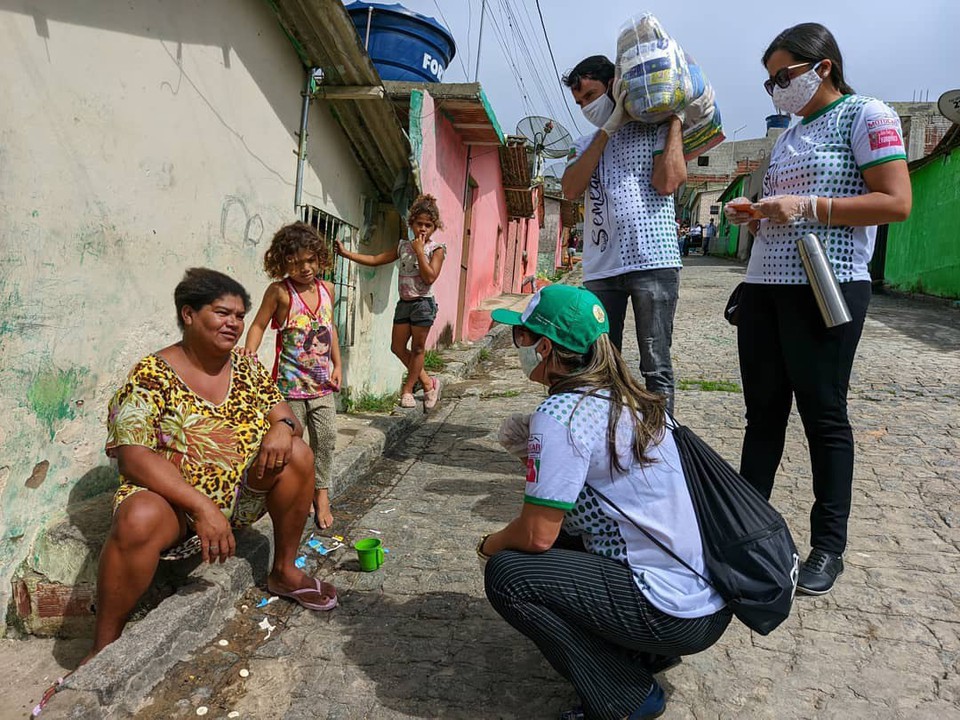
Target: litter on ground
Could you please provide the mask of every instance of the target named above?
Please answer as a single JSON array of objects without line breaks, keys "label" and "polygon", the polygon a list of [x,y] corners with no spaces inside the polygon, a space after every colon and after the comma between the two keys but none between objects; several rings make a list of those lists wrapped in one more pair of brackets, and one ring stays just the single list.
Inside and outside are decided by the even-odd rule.
[{"label": "litter on ground", "polygon": [[267,634],[265,640],[270,638],[271,635],[276,626],[271,624],[266,616],[259,624],[258,627],[263,630],[267,630]]}]

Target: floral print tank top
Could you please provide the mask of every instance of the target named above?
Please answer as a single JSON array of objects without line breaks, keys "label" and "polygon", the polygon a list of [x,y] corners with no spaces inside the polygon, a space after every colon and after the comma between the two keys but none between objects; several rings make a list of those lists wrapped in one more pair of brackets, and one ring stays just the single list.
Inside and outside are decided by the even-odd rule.
[{"label": "floral print tank top", "polygon": [[330,382],[330,376],[333,368],[331,354],[333,338],[333,300],[328,291],[319,280],[315,280],[319,301],[316,309],[310,309],[291,282],[287,279],[284,284],[290,298],[290,306],[284,325],[277,327],[277,357],[274,369],[274,377],[281,392],[286,399],[310,399],[324,396],[337,390]]}]

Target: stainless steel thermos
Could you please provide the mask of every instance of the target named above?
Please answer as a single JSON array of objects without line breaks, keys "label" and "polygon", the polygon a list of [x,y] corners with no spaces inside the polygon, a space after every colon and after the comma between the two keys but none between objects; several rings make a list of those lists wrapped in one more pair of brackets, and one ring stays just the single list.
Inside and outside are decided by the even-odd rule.
[{"label": "stainless steel thermos", "polygon": [[797,240],[799,253],[818,306],[827,327],[830,328],[850,322],[852,318],[831,265],[821,242],[815,234],[810,233]]}]

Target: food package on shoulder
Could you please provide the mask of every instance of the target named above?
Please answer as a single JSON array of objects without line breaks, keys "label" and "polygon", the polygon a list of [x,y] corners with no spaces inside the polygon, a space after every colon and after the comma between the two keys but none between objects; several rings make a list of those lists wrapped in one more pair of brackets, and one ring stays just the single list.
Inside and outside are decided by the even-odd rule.
[{"label": "food package on shoulder", "polygon": [[633,119],[643,123],[660,124],[674,115],[681,116],[685,159],[691,160],[724,140],[719,109],[716,103],[713,89],[695,60],[668,34],[655,16],[649,12],[628,19],[621,27],[617,43],[617,65],[620,82],[626,86],[625,112]]},{"label": "food package on shoulder", "polygon": [[617,62],[620,80],[626,87],[625,110],[630,117],[641,122],[657,124],[666,120],[683,109],[692,90],[683,50],[663,29],[658,20],[651,14],[647,13],[629,20],[622,26],[618,42]]}]

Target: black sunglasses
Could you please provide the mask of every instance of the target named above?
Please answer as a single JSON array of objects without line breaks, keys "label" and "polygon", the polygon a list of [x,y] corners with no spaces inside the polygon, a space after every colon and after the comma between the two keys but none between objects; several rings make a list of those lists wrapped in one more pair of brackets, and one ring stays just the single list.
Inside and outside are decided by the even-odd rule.
[{"label": "black sunglasses", "polygon": [[512,326],[512,338],[514,346],[520,348],[519,338],[520,334],[535,338],[534,342],[535,344],[541,336],[533,332],[521,325]]},{"label": "black sunglasses", "polygon": [[763,85],[767,93],[772,97],[775,85],[785,90],[790,84],[792,79],[790,75],[790,70],[813,64],[810,62],[805,62],[782,68],[775,73],[774,76],[764,81]]}]

